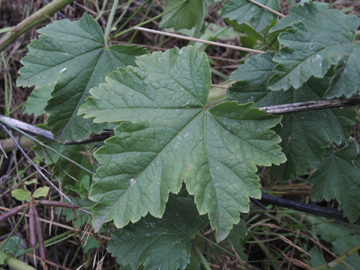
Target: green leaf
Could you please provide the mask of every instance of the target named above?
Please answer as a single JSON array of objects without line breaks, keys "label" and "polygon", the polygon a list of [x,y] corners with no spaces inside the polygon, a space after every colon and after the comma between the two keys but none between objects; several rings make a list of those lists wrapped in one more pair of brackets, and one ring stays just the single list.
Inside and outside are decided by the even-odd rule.
[{"label": "green leaf", "polygon": [[6,253],[14,256],[17,257],[23,254],[24,248],[23,250],[24,241],[20,238],[16,236],[13,236],[7,241],[2,250],[2,251],[6,252]]},{"label": "green leaf", "polygon": [[329,201],[335,198],[339,203],[338,208],[343,210],[344,214],[351,222],[355,222],[360,217],[360,206],[358,198],[359,198],[360,180],[359,176],[360,174],[360,163],[359,146],[355,141],[351,141],[346,147],[324,158],[321,163],[317,171],[313,174],[312,174],[308,180],[313,185],[310,191],[312,200],[320,201],[324,200]]},{"label": "green leaf", "polygon": [[0,251],[0,264],[5,264],[5,259],[8,258],[9,254],[8,256],[6,253]]},{"label": "green leaf", "polygon": [[15,189],[11,191],[11,193],[12,197],[13,197],[17,200],[22,201],[29,200],[31,196],[31,193],[30,192],[23,189]]},{"label": "green leaf", "polygon": [[46,186],[45,187],[41,187],[36,189],[32,195],[33,199],[34,198],[46,197],[48,193],[50,188]]},{"label": "green leaf", "polygon": [[34,116],[39,116],[45,113],[45,108],[49,99],[51,98],[51,93],[53,90],[55,85],[54,84],[50,84],[48,85],[44,85],[40,87],[33,90],[26,102],[25,106],[24,113],[29,114],[29,115],[34,114]]},{"label": "green leaf", "polygon": [[[324,154],[324,150],[332,141],[340,144],[347,141],[350,135],[351,128],[354,124],[356,113],[355,109],[350,107],[342,109],[330,109],[315,111],[285,114],[280,125],[275,129],[277,133],[282,139],[281,146],[287,158],[287,162],[278,166],[272,168],[273,173],[280,179],[288,179],[293,178],[302,173],[313,164],[319,162]],[[293,88],[289,91],[271,91],[266,88],[266,82],[273,74],[273,68],[275,64],[272,60],[273,53],[267,53],[250,58],[249,60],[230,76],[232,80],[240,80],[229,89],[229,96],[241,103],[253,101],[257,107],[262,107],[314,100],[321,100],[324,93],[330,84],[331,76],[323,79],[312,78],[299,89],[295,90]]]},{"label": "green leaf", "polygon": [[304,6],[298,6],[291,9],[289,16],[281,20],[278,25],[271,29],[272,32],[280,30],[288,27],[286,32],[282,33],[279,37],[279,41],[283,46],[280,52],[273,58],[274,62],[278,63],[274,69],[274,74],[268,83],[271,90],[287,90],[292,87],[298,89],[313,76],[317,78],[323,78],[333,65],[342,64],[343,70],[337,79],[338,85],[334,86],[328,94],[328,98],[344,95],[348,98],[358,91],[360,68],[359,62],[360,56],[358,46],[353,44],[355,33],[359,24],[359,21],[356,16],[347,16],[340,11],[321,8],[320,9],[314,4],[305,2]]},{"label": "green leaf", "polygon": [[[312,228],[313,233],[318,235],[322,239],[327,242],[332,244],[332,248],[334,253],[338,256],[344,255],[353,248],[360,243],[360,237],[357,233],[353,233],[358,229],[356,227],[350,225],[347,229],[345,223],[333,223],[325,222],[321,219],[311,216],[306,217],[311,220],[313,224],[318,224]],[[355,252],[346,258],[342,261],[345,262],[351,267],[355,269],[360,265],[360,258],[359,253]],[[340,266],[333,269],[350,269]]]},{"label": "green leaf", "polygon": [[191,199],[172,196],[167,205],[167,208],[162,219],[158,219],[148,216],[140,220],[138,223],[129,225],[112,233],[110,242],[107,249],[117,260],[119,264],[125,265],[129,264],[134,270],[143,265],[145,270],[156,269],[166,269],[171,270],[184,269],[190,263],[190,251],[193,240],[197,233],[207,222],[206,218],[199,216],[195,206]]},{"label": "green leaf", "polygon": [[[190,29],[195,26],[199,29],[202,25],[205,17],[208,12],[208,9],[212,1],[202,0],[188,0],[187,2],[170,12],[164,15],[159,25],[160,28],[173,28],[176,30],[185,28]],[[184,0],[169,0],[169,1],[164,11],[171,9],[183,1]]]},{"label": "green leaf", "polygon": [[96,158],[102,166],[97,170],[89,197],[97,202],[94,208],[93,224],[97,231],[103,223],[114,219],[116,227],[125,227],[130,221],[135,222],[148,213],[156,217],[162,217],[169,192],[178,193],[184,180],[189,194],[194,195],[200,214],[209,213],[212,228],[217,229],[217,241],[223,240],[232,228],[232,224],[240,222],[239,212],[247,212],[249,208],[249,197],[259,198],[261,194],[256,165],[269,165],[284,162],[285,158],[278,145],[279,137],[270,129],[278,123],[281,118],[272,116],[253,108],[253,103],[240,105],[236,102],[225,102],[208,109],[206,103],[211,84],[210,70],[206,54],[199,54],[193,46],[180,49],[175,48],[164,53],[156,52],[151,55],[138,57],[137,65],[141,68],[129,67],[111,73],[106,79],[107,83],[91,90],[92,97],[78,111],[88,117],[95,117],[94,122],[123,121],[115,130],[115,136],[107,140],[104,146],[95,153]]},{"label": "green leaf", "polygon": [[[236,20],[240,24],[248,22],[252,25],[257,32],[260,32],[270,25],[275,18],[276,20],[276,15],[265,9],[246,0],[229,0],[225,2],[222,14],[222,18],[227,18],[231,20]],[[278,0],[258,0],[258,2],[276,11],[279,11],[279,4]]]},{"label": "green leaf", "polygon": [[[100,25],[91,17],[85,14],[80,21],[72,22],[65,20],[57,21],[39,30],[39,39],[31,42],[28,55],[21,60],[25,67],[20,69],[17,84],[23,86],[34,86],[38,88],[56,84],[45,109],[49,116],[48,125],[56,138],[62,141],[82,140],[91,134],[100,132],[105,126],[95,125],[90,121],[76,115],[79,107],[89,95],[89,89],[103,82],[106,74],[121,66],[134,65],[135,55],[145,54],[145,49],[135,46],[117,45],[106,47]],[[42,99],[40,105],[45,103],[45,99]],[[41,92],[46,91],[42,88]]]}]

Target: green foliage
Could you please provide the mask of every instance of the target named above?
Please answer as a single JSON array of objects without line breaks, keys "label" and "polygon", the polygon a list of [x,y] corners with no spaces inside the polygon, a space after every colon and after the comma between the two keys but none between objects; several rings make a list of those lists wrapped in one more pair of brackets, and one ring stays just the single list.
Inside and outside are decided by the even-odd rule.
[{"label": "green foliage", "polygon": [[[135,46],[120,45],[106,46],[101,28],[92,17],[84,15],[81,20],[74,22],[66,20],[57,21],[39,30],[39,40],[33,40],[29,46],[29,53],[22,60],[24,67],[20,69],[17,84],[23,86],[34,86],[38,89],[27,103],[31,105],[26,112],[38,114],[39,112],[33,105],[37,99],[41,99],[41,108],[47,102],[45,109],[46,113],[49,114],[48,125],[56,138],[62,141],[82,140],[91,134],[100,132],[105,126],[93,125],[92,122],[76,115],[79,107],[89,95],[89,89],[102,83],[107,73],[121,66],[134,65],[135,56],[146,53],[145,49]],[[49,95],[49,91],[52,91],[50,100],[45,100]]]},{"label": "green foliage", "polygon": [[48,193],[50,188],[46,186],[44,187],[40,187],[36,189],[32,195],[33,198],[37,198],[46,197]]},{"label": "green foliage", "polygon": [[51,98],[51,93],[53,90],[55,85],[54,84],[50,84],[48,85],[44,85],[33,90],[28,99],[26,102],[26,107],[25,105],[24,113],[30,114],[28,115],[34,114],[34,116],[38,116],[42,115],[45,111],[45,108],[49,99]]},{"label": "green foliage", "polygon": [[[24,249],[21,247],[24,245],[24,241],[20,238],[16,236],[12,236],[14,237],[10,237],[2,249],[2,251],[6,253],[14,256],[17,257],[23,254]],[[0,264],[4,263],[0,258]],[[0,244],[1,246],[2,244],[2,243]]]},{"label": "green foliage", "polygon": [[[194,27],[199,31],[202,26],[204,22],[204,19],[208,11],[209,6],[213,3],[213,0],[189,0],[182,5],[168,13],[163,16],[161,21],[158,27],[165,28],[173,28],[177,30],[185,28],[190,29]],[[171,9],[182,2],[184,0],[169,0],[169,1],[164,11]]]},{"label": "green foliage", "polygon": [[191,198],[184,198],[171,196],[162,219],[157,219],[150,216],[145,217],[135,224],[129,225],[122,229],[117,230],[112,233],[108,247],[108,251],[117,258],[118,263],[124,265],[129,264],[133,269],[137,269],[143,264],[144,270],[157,269],[170,269],[168,270],[184,269],[189,264],[191,255],[190,253],[192,244],[197,232],[207,223],[207,219],[203,216],[199,216],[196,207]]},{"label": "green foliage", "polygon": [[[322,220],[318,218],[314,217],[306,217],[315,223],[317,223],[312,230],[312,234],[321,237],[322,240],[332,244],[334,252],[337,256],[340,256],[347,253],[351,248],[353,248],[360,243],[360,238],[358,234],[354,233],[357,229],[356,227],[352,226],[341,226],[340,224],[326,223]],[[341,270],[350,269],[346,266],[350,266],[356,269],[359,264],[360,266],[360,255],[356,252],[345,259],[343,263],[347,263],[349,265],[340,265],[330,269],[336,269]],[[314,254],[314,259],[312,255],[312,262],[316,263],[315,259],[317,258],[318,262],[317,264],[312,266],[323,265],[325,261],[321,253],[314,250],[312,254]]]},{"label": "green foliage", "polygon": [[[305,172],[308,167],[315,166],[320,162],[322,157],[325,153],[325,149],[332,142],[339,144],[348,140],[355,119],[356,113],[355,108],[346,108],[342,109],[330,109],[297,113],[291,113],[284,115],[280,125],[275,129],[277,133],[282,139],[281,146],[287,158],[287,162],[281,165],[272,168],[272,172],[280,179],[289,179]],[[328,77],[321,79],[312,78],[300,88],[296,90],[292,88],[286,92],[282,91],[271,91],[266,86],[269,79],[275,73],[274,68],[276,64],[272,60],[276,53],[269,52],[251,58],[231,75],[231,79],[239,81],[229,89],[229,95],[240,103],[254,101],[257,107],[271,106],[285,104],[315,100],[321,100],[331,81]]]},{"label": "green foliage", "polygon": [[350,97],[358,92],[360,81],[360,49],[359,44],[354,43],[355,32],[359,25],[359,19],[355,16],[348,16],[337,10],[332,10],[324,8],[319,8],[314,4],[305,2],[304,6],[299,6],[290,10],[290,14],[269,31],[271,32],[280,31],[286,31],[280,34],[279,41],[283,46],[279,54],[274,56],[273,61],[277,64],[274,70],[274,74],[268,82],[270,90],[286,90],[292,88],[298,89],[312,77],[323,78],[333,66],[338,66],[337,72],[333,75],[331,83],[323,94],[330,98],[343,96]]},{"label": "green foliage", "polygon": [[[261,32],[267,27],[271,25],[273,20],[276,18],[276,15],[265,9],[261,7],[246,0],[229,0],[225,2],[224,7],[222,13],[222,17],[231,20],[236,20],[240,24],[247,22],[251,24],[257,32]],[[256,1],[276,11],[279,11],[279,0],[258,0]]]},{"label": "green foliage", "polygon": [[344,214],[350,221],[355,222],[360,216],[359,194],[360,180],[359,176],[360,174],[360,163],[359,146],[355,141],[351,141],[346,147],[326,157],[322,160],[318,170],[307,180],[312,184],[311,195],[312,200],[319,201],[325,200],[329,201],[336,198],[339,204],[338,208],[343,210]]},{"label": "green foliage", "polygon": [[187,191],[194,196],[200,214],[208,213],[213,228],[217,230],[217,240],[221,241],[227,236],[233,225],[239,222],[239,211],[246,213],[249,209],[249,197],[260,198],[260,192],[256,165],[268,165],[284,162],[285,158],[277,144],[280,140],[270,129],[280,121],[281,117],[274,117],[253,108],[252,104],[239,105],[235,102],[225,102],[208,109],[206,102],[210,87],[210,70],[205,53],[198,54],[194,47],[187,47],[145,56],[138,57],[137,64],[140,68],[129,67],[110,74],[106,79],[107,83],[91,90],[92,97],[79,110],[86,118],[95,117],[94,122],[103,122],[128,121],[119,125],[115,130],[115,137],[108,139],[104,146],[95,153],[96,158],[102,166],[97,170],[89,197],[98,203],[94,206],[93,226],[98,230],[103,223],[112,220],[118,228],[125,226],[131,221],[135,222],[148,213],[156,217],[162,217],[169,192],[175,193],[179,192],[182,182],[186,182]]},{"label": "green foliage", "polygon": [[[60,180],[64,191],[76,195],[72,200],[81,206],[92,211],[92,225],[98,233],[113,229],[107,250],[127,269],[198,269],[205,260],[197,249],[204,239],[195,237],[209,220],[218,243],[228,237],[218,248],[232,250],[246,261],[247,256],[241,239],[247,237],[245,222],[240,219],[240,213],[248,213],[250,198],[260,199],[261,195],[258,166],[271,166],[269,173],[280,182],[307,173],[309,169],[318,169],[307,179],[312,185],[311,198],[316,201],[336,199],[339,207],[351,221],[356,221],[360,215],[358,202],[360,165],[358,144],[349,139],[356,114],[355,108],[328,109],[296,113],[288,113],[283,116],[269,115],[258,108],[345,96],[357,95],[360,88],[360,45],[353,40],[359,23],[357,18],[317,3],[303,3],[291,9],[288,16],[276,23],[274,14],[246,0],[227,0],[221,15],[232,21],[235,31],[219,26],[213,31],[205,31],[204,20],[212,0],[190,0],[163,16],[159,27],[180,30],[188,35],[208,39],[233,37],[237,31],[247,31],[247,36],[241,42],[255,48],[264,45],[273,50],[251,57],[230,76],[235,83],[228,89],[228,102],[225,96],[210,101],[211,74],[207,56],[191,46],[147,54],[143,47],[121,45],[107,46],[99,23],[87,15],[75,22],[64,20],[55,22],[39,30],[39,39],[29,44],[29,53],[22,60],[24,66],[19,72],[18,85],[36,87],[27,102],[25,112],[36,115],[47,114],[47,125],[59,142],[42,141],[69,159],[65,158],[38,144],[34,149],[37,155],[53,165],[53,179]],[[322,235],[323,240],[336,244],[337,254],[345,253],[351,244],[352,233],[340,238],[341,232],[328,225],[319,226],[312,233]],[[115,129],[115,135],[103,143],[83,145],[65,145],[60,142],[81,140],[105,128]],[[62,214],[78,228],[90,222],[89,216],[77,210],[64,209]],[[25,200],[30,198],[30,192],[14,189],[12,195],[17,199]],[[86,252],[100,245],[95,238],[90,237],[84,246]],[[272,9],[278,10],[279,0],[258,0]],[[324,262],[320,250],[312,249],[312,261]],[[179,4],[181,0],[170,0],[165,12]],[[47,190],[37,189],[32,197],[46,196]],[[117,229],[105,224],[112,220]],[[358,265],[358,256],[353,256],[354,265]]]},{"label": "green foliage", "polygon": [[12,197],[13,197],[17,200],[22,201],[29,200],[31,196],[31,193],[30,192],[23,189],[15,189],[11,191],[11,193]]}]

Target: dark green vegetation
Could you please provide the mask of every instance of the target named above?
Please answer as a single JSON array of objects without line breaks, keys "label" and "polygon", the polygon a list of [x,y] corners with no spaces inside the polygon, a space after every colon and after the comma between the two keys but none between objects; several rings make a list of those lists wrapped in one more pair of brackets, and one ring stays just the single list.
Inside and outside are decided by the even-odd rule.
[{"label": "dark green vegetation", "polygon": [[[79,18],[56,20],[37,30],[38,36],[18,45],[28,49],[23,51],[8,44],[9,39],[19,40],[16,32],[35,22],[29,17],[12,32],[10,28],[0,41],[7,48],[2,53],[4,96],[1,114],[30,123],[30,118],[43,124],[30,136],[24,123],[14,123],[8,118],[0,118],[4,144],[13,141],[16,146],[13,152],[6,146],[1,157],[1,200],[5,207],[0,220],[4,226],[4,240],[0,247],[0,263],[22,269],[15,257],[36,253],[44,269],[60,263],[64,269],[247,269],[324,269],[333,266],[337,269],[355,269],[360,263],[359,253],[360,177],[359,136],[356,123],[360,72],[359,17],[344,13],[357,13],[359,6],[344,2],[332,10],[331,4],[307,1],[296,2],[229,0],[221,3],[213,0],[170,0],[163,9],[154,1],[117,3],[97,2],[73,3],[66,8],[73,8]],[[180,35],[167,39],[149,33],[155,22],[164,33],[177,31],[189,37],[222,42],[210,45],[198,43],[185,44]],[[13,96],[27,87],[34,87],[26,101],[16,104]],[[20,141],[27,136],[35,145],[27,154],[23,149],[30,144]],[[43,223],[55,217],[57,222],[43,231]],[[50,3],[59,9],[67,2],[58,0]],[[53,13],[40,8],[38,15],[44,17]],[[34,263],[23,258],[31,270]],[[237,66],[226,65],[227,60]]]}]

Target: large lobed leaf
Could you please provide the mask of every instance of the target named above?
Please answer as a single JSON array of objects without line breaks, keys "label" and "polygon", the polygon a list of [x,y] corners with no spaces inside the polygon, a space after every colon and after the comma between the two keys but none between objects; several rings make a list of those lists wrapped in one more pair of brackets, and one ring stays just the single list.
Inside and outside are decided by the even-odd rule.
[{"label": "large lobed leaf", "polygon": [[199,216],[195,206],[191,199],[172,196],[167,205],[167,208],[162,219],[158,219],[148,216],[135,224],[131,224],[122,229],[117,230],[113,232],[107,249],[113,256],[117,258],[118,263],[125,265],[129,264],[132,269],[138,269],[143,264],[144,270],[157,269],[164,269],[171,270],[184,269],[189,264],[191,255],[191,246],[196,234],[207,222],[206,218]]},{"label": "large lobed leaf", "polygon": [[[305,172],[306,169],[319,162],[324,154],[324,150],[332,141],[340,144],[347,141],[350,135],[351,128],[355,121],[356,112],[354,108],[346,108],[342,109],[329,109],[317,111],[286,114],[280,124],[276,129],[277,134],[281,136],[282,140],[281,144],[283,151],[287,157],[287,162],[278,166],[271,167],[273,172],[279,179],[289,179]],[[273,69],[276,64],[273,61],[274,52],[269,52],[251,58],[231,75],[231,79],[239,81],[229,89],[229,96],[241,103],[251,101],[255,102],[256,107],[260,107],[277,105],[314,100],[320,100],[328,87],[331,79],[327,78],[321,79],[312,78],[299,89],[292,89],[286,92],[280,91],[270,91],[266,86],[269,79],[274,73]]]},{"label": "large lobed leaf", "polygon": [[[270,25],[275,18],[276,20],[276,15],[265,9],[249,1],[245,0],[229,0],[225,2],[222,14],[222,18],[227,18],[231,20],[236,20],[240,24],[248,22],[253,26],[256,32],[260,32]],[[277,11],[279,10],[279,0],[258,0],[257,2]]]},{"label": "large lobed leaf", "polygon": [[317,6],[313,3],[305,3],[304,6],[298,6],[291,9],[289,16],[281,20],[270,32],[280,31],[286,29],[286,31],[279,36],[279,42],[284,46],[278,54],[274,56],[273,61],[277,63],[274,69],[274,74],[269,80],[268,85],[271,90],[287,90],[291,88],[298,89],[312,77],[323,78],[333,66],[341,66],[339,73],[333,80],[325,93],[328,98],[344,96],[349,97],[358,92],[360,81],[360,46],[354,42],[355,33],[359,24],[359,19],[355,16],[348,16],[337,10],[332,10]]},{"label": "large lobed leaf", "polygon": [[336,198],[339,203],[338,208],[343,210],[344,216],[348,218],[351,222],[355,222],[360,216],[359,192],[360,188],[360,163],[359,146],[355,141],[351,141],[346,147],[324,158],[321,163],[318,169],[308,180],[313,185],[310,191],[311,197],[313,200],[320,201],[324,200],[329,201]]},{"label": "large lobed leaf", "polygon": [[[89,89],[102,83],[108,73],[122,66],[135,65],[135,56],[146,53],[145,49],[136,46],[118,45],[107,47],[104,42],[104,38],[100,25],[91,17],[85,14],[80,21],[72,22],[67,20],[57,21],[39,30],[39,40],[33,40],[29,46],[29,53],[21,60],[24,67],[20,69],[17,84],[23,86],[35,86],[38,91],[29,98],[27,112],[39,114],[39,109],[33,105],[39,102],[40,107],[47,103],[45,110],[49,114],[48,125],[55,137],[62,141],[82,140],[93,133],[101,132],[103,125],[95,125],[90,121],[77,115],[78,108],[89,95]],[[52,91],[51,98],[47,99],[50,95],[45,92]]]},{"label": "large lobed leaf", "polygon": [[233,225],[239,222],[239,212],[247,212],[249,208],[249,197],[260,198],[261,194],[256,165],[268,165],[284,162],[285,158],[278,145],[279,137],[270,129],[280,121],[280,117],[271,116],[254,108],[251,103],[240,105],[236,102],[226,102],[207,109],[206,102],[211,83],[210,70],[206,55],[191,47],[185,47],[180,50],[176,48],[162,53],[158,52],[146,56],[138,57],[137,64],[139,68],[133,67],[121,68],[109,75],[106,79],[107,83],[91,90],[92,97],[81,107],[79,112],[89,118],[94,118],[95,122],[123,122],[115,129],[115,137],[108,139],[104,146],[95,153],[96,158],[102,166],[97,170],[90,194],[91,199],[97,202],[94,208],[93,224],[97,231],[103,223],[114,219],[116,227],[125,227],[130,221],[135,222],[148,213],[156,217],[162,217],[169,192],[176,193],[180,190],[182,182],[186,183],[187,190],[194,196],[200,214],[208,213],[212,228],[217,229],[217,240],[221,241],[227,236]]}]

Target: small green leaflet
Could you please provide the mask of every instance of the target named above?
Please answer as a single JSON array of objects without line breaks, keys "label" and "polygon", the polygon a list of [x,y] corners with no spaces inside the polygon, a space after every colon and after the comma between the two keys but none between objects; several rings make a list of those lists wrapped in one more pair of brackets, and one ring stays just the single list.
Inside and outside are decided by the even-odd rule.
[{"label": "small green leaflet", "polygon": [[171,196],[162,219],[157,219],[148,215],[135,224],[129,225],[122,229],[119,229],[112,233],[110,241],[107,250],[115,257],[117,257],[117,262],[122,265],[130,265],[132,269],[138,269],[143,264],[144,270],[163,269],[171,270],[184,269],[190,263],[190,252],[193,240],[198,231],[208,222],[205,216],[199,216],[196,207],[191,199]]},{"label": "small green leaflet", "polygon": [[358,92],[360,83],[360,45],[354,43],[355,32],[359,24],[359,21],[356,16],[348,16],[337,10],[326,9],[321,7],[319,9],[314,3],[305,3],[304,6],[298,6],[291,9],[289,16],[283,19],[274,27],[269,32],[273,32],[286,29],[287,30],[279,35],[279,41],[283,46],[279,54],[275,55],[273,59],[277,64],[274,70],[274,74],[268,82],[270,90],[286,90],[292,88],[298,89],[313,76],[317,78],[323,78],[331,68],[333,66],[341,65],[342,69],[333,79],[332,83],[325,93],[328,98],[339,97],[343,95],[346,97],[350,97]]},{"label": "small green leaflet", "polygon": [[[267,10],[252,3],[246,0],[229,0],[225,2],[222,15],[223,18],[227,18],[231,20],[236,20],[240,24],[248,22],[253,26],[256,32],[260,32],[270,25],[275,18],[276,20],[276,15]],[[256,1],[276,11],[279,11],[279,4],[278,0],[258,0]]]},{"label": "small green leaflet", "polygon": [[194,196],[200,214],[208,213],[212,226],[217,232],[217,240],[221,241],[227,236],[233,225],[239,222],[239,212],[247,212],[249,208],[249,197],[261,198],[259,179],[256,174],[257,165],[279,164],[285,161],[285,157],[278,145],[281,139],[270,129],[280,122],[281,117],[271,116],[254,108],[252,103],[240,105],[236,102],[225,102],[208,109],[206,103],[211,84],[210,69],[206,54],[198,52],[193,46],[180,49],[175,48],[164,53],[158,52],[136,58],[138,67],[121,68],[107,76],[105,84],[91,90],[91,96],[78,112],[88,118],[94,118],[95,123],[124,121],[115,130],[115,136],[107,140],[104,146],[94,154],[101,166],[96,172],[90,194],[90,198],[97,202],[93,209],[93,225],[97,231],[103,223],[113,220],[117,227],[125,227],[130,221],[135,222],[148,213],[156,217],[163,215],[169,192],[178,193],[184,180],[189,193]]},{"label": "small green leaflet", "polygon": [[[293,178],[300,174],[304,173],[307,168],[319,162],[324,154],[324,150],[332,141],[340,144],[347,141],[350,135],[351,128],[355,122],[356,112],[354,108],[346,108],[342,109],[332,109],[288,114],[284,115],[281,125],[277,126],[275,130],[282,139],[281,146],[287,158],[287,162],[278,166],[273,166],[272,170],[276,177],[280,179],[288,179]],[[257,107],[271,106],[313,100],[320,100],[330,83],[331,78],[318,79],[314,78],[311,79],[299,89],[286,91],[271,91],[266,88],[268,79],[274,74],[273,68],[277,64],[272,61],[274,54],[272,51],[251,58],[236,71],[231,74],[231,79],[238,81],[229,90],[229,96],[241,103],[253,101]]]},{"label": "small green leaflet", "polygon": [[[134,65],[135,56],[146,53],[146,49],[135,46],[117,45],[107,47],[104,42],[104,38],[101,27],[91,16],[84,15],[81,20],[74,22],[67,20],[57,21],[39,30],[39,40],[33,40],[29,46],[29,53],[21,60],[24,67],[20,69],[17,84],[21,86],[35,86],[37,90],[36,96],[32,95],[28,102],[30,106],[41,97],[41,104],[48,103],[44,110],[49,114],[48,125],[56,138],[62,141],[82,140],[91,134],[100,132],[104,127],[103,125],[95,125],[90,121],[77,115],[77,110],[89,95],[89,89],[104,82],[105,75],[121,66]],[[40,113],[35,107],[29,107],[28,113]],[[50,100],[45,100],[49,95],[48,91],[52,91]]]},{"label": "small green leaflet", "polygon": [[[8,254],[12,255],[16,257],[23,255],[24,248],[23,250],[22,246],[24,245],[24,241],[20,238],[16,236],[13,236],[7,241],[2,250]],[[0,245],[2,245],[2,242],[0,242]]]},{"label": "small green leaflet", "polygon": [[310,191],[312,200],[320,201],[324,200],[329,201],[336,198],[339,203],[339,208],[343,210],[344,214],[351,222],[355,222],[360,217],[360,206],[359,201],[360,191],[360,163],[359,146],[355,141],[351,141],[346,147],[324,158],[321,163],[317,171],[313,173],[307,181],[313,185]]},{"label": "small green leaflet", "polygon": [[53,84],[47,84],[33,90],[30,95],[25,104],[24,114],[25,113],[30,114],[28,115],[34,114],[34,116],[40,116],[45,113],[45,108],[49,99],[51,98],[51,93],[53,90],[55,85]]}]

